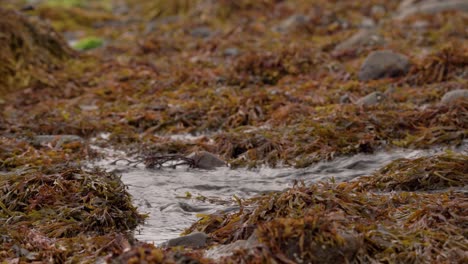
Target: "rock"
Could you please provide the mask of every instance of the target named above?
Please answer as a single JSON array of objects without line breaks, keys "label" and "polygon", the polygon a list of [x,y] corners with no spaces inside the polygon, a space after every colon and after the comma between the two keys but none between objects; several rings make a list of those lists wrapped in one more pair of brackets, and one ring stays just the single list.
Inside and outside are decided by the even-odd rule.
[{"label": "rock", "polygon": [[217,259],[221,257],[232,255],[236,250],[243,249],[248,250],[261,245],[261,243],[259,242],[255,232],[246,240],[238,240],[232,243],[215,247],[212,248],[206,251],[206,255],[205,256],[209,258]]},{"label": "rock", "polygon": [[468,89],[456,89],[458,90],[453,90],[446,93],[445,93],[440,102],[442,104],[448,104],[460,99],[461,100],[467,100],[468,98]]},{"label": "rock", "polygon": [[345,94],[341,96],[339,100],[339,103],[342,104],[346,104],[351,103],[351,100],[348,94]]},{"label": "rock", "polygon": [[196,232],[188,235],[168,240],[167,242],[163,244],[163,246],[168,247],[173,247],[180,246],[194,248],[201,248],[205,246],[206,246],[208,236],[204,233],[200,232]]},{"label": "rock", "polygon": [[184,211],[187,212],[201,212],[209,210],[211,208],[204,207],[200,207],[183,202],[178,202],[179,207]]},{"label": "rock", "polygon": [[286,32],[290,32],[296,30],[301,27],[306,25],[309,19],[308,17],[301,14],[295,14],[280,23],[280,24],[276,29],[276,31],[286,33]]},{"label": "rock", "polygon": [[420,13],[427,14],[432,14],[441,12],[446,11],[455,10],[459,10],[464,12],[468,12],[468,1],[464,0],[446,0],[442,1],[434,0],[424,1],[416,3],[410,0],[411,1],[404,1],[400,4],[399,9],[400,12],[397,14],[396,19],[403,19],[411,15]]},{"label": "rock", "polygon": [[234,56],[232,57],[239,55],[240,53],[240,51],[236,48],[227,48],[223,51],[223,55],[226,56]]},{"label": "rock", "polygon": [[212,32],[210,28],[206,27],[196,27],[190,31],[190,35],[197,38],[206,38],[211,36],[212,34]]},{"label": "rock", "polygon": [[410,67],[410,63],[407,57],[401,54],[393,52],[389,50],[383,50],[381,51],[375,51],[369,54],[363,63],[358,74],[359,80],[364,81],[389,77],[396,77],[404,75],[408,72]]},{"label": "rock", "polygon": [[84,139],[78,136],[74,135],[37,135],[39,136],[34,136],[31,142],[33,145],[38,146],[46,145],[51,144],[55,144],[55,147],[59,147],[63,145],[64,144],[72,142],[79,142],[83,143]]},{"label": "rock", "polygon": [[195,167],[203,169],[214,169],[218,167],[222,167],[226,166],[226,163],[214,154],[204,151],[198,151],[200,152],[195,152],[186,157],[194,160],[195,164]]},{"label": "rock", "polygon": [[334,52],[339,52],[341,51],[354,49],[361,48],[367,46],[372,46],[381,45],[385,43],[384,39],[376,30],[372,29],[362,29],[345,41],[341,43],[335,47]]},{"label": "rock", "polygon": [[369,106],[376,105],[383,101],[386,97],[383,93],[379,92],[374,92],[370,94],[364,97],[363,97],[356,101],[356,105],[363,106]]}]

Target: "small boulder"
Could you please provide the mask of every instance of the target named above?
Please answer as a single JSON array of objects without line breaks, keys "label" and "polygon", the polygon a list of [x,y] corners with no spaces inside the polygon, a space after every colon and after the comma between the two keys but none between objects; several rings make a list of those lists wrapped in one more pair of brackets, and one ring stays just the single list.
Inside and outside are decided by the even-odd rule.
[{"label": "small boulder", "polygon": [[204,233],[200,232],[196,232],[185,236],[183,236],[168,240],[167,242],[163,244],[163,246],[168,247],[173,247],[180,246],[192,248],[201,248],[205,246],[206,246],[208,236]]},{"label": "small boulder", "polygon": [[369,54],[363,63],[360,69],[358,76],[360,81],[365,81],[384,78],[391,77],[396,77],[404,75],[408,72],[410,67],[410,63],[407,57],[401,54],[393,52],[389,50],[383,50],[381,51],[375,51]]},{"label": "small boulder", "polygon": [[460,99],[461,100],[467,100],[468,98],[468,89],[456,89],[458,90],[453,90],[446,93],[445,93],[440,102],[442,104],[448,104]]},{"label": "small boulder", "polygon": [[218,167],[222,167],[226,166],[226,162],[220,159],[220,158],[213,154],[205,151],[200,151],[192,153],[188,156],[187,157],[194,160],[195,166],[195,167],[208,170],[217,168]]},{"label": "small boulder", "polygon": [[384,39],[376,30],[372,29],[362,29],[348,39],[336,46],[334,50],[335,53],[347,50],[362,48],[368,46],[372,46],[381,45],[385,43]]},{"label": "small boulder", "polygon": [[373,93],[366,95],[368,96],[363,97],[356,101],[356,105],[363,106],[369,106],[376,105],[383,101],[386,97],[383,93],[379,92],[373,92]]}]

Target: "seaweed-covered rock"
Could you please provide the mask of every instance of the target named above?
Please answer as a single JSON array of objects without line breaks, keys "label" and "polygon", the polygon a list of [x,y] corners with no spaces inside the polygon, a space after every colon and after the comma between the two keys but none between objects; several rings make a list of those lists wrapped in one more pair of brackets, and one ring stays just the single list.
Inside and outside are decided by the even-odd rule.
[{"label": "seaweed-covered rock", "polygon": [[203,169],[213,169],[217,167],[221,167],[226,166],[226,163],[214,154],[204,151],[198,151],[200,152],[195,152],[189,155],[188,158],[194,159],[195,167]]},{"label": "seaweed-covered rock", "polygon": [[366,81],[375,79],[379,79],[389,77],[396,77],[404,75],[408,72],[410,67],[410,63],[407,57],[401,54],[388,50],[383,50],[381,51],[375,51],[368,55],[360,69],[359,74],[359,79],[362,81]]},{"label": "seaweed-covered rock", "polygon": [[49,78],[49,74],[61,66],[64,60],[72,56],[73,52],[67,45],[63,38],[46,23],[34,17],[28,17],[21,13],[6,9],[0,8],[0,45],[2,48],[0,51],[0,95],[7,93],[14,89],[21,89],[37,81],[45,83],[49,82],[54,78]]},{"label": "seaweed-covered rock", "polygon": [[467,100],[468,98],[468,89],[456,89],[458,90],[453,90],[446,93],[445,93],[440,102],[442,104],[446,104],[451,103],[457,100],[462,99]]},{"label": "seaweed-covered rock", "polygon": [[363,106],[370,106],[375,105],[381,102],[386,98],[385,94],[384,94],[380,92],[374,92],[370,94],[364,97],[363,97],[356,101],[356,105]]}]

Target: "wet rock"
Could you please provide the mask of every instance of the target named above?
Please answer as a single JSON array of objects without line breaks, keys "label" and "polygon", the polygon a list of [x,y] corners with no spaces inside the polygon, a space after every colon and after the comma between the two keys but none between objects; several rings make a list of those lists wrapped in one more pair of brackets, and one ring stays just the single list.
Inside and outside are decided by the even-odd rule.
[{"label": "wet rock", "polygon": [[448,104],[460,99],[461,100],[468,100],[468,89],[456,89],[458,90],[453,90],[446,93],[445,93],[440,102],[442,104]]},{"label": "wet rock", "polygon": [[201,212],[209,210],[211,208],[201,207],[193,205],[183,202],[178,202],[179,207],[184,211],[187,212]]},{"label": "wet rock", "polygon": [[308,17],[304,15],[300,14],[295,14],[280,23],[280,24],[276,29],[276,31],[286,33],[286,32],[290,32],[298,29],[306,25],[308,21]]},{"label": "wet rock", "polygon": [[36,146],[39,146],[53,144],[56,146],[54,147],[59,147],[63,145],[64,144],[74,142],[84,142],[84,139],[78,136],[74,135],[39,135],[32,138],[31,143]]},{"label": "wet rock", "polygon": [[206,27],[196,27],[190,31],[190,35],[197,38],[206,38],[211,36],[212,34],[212,32],[210,28]]},{"label": "wet rock", "polygon": [[396,17],[398,19],[403,19],[411,15],[420,13],[427,14],[432,14],[447,11],[453,10],[457,10],[465,12],[468,12],[468,1],[464,0],[446,0],[442,1],[438,0],[431,0],[414,3],[414,0],[410,0],[408,1],[404,1],[400,4],[399,8],[399,12]]},{"label": "wet rock", "polygon": [[372,29],[362,29],[345,41],[341,43],[335,47],[334,52],[339,52],[341,51],[354,49],[361,48],[367,46],[372,46],[381,45],[385,43],[384,39],[376,30]]},{"label": "wet rock", "polygon": [[379,92],[374,92],[370,94],[364,97],[363,97],[356,101],[356,105],[363,106],[369,106],[376,105],[383,101],[386,97],[383,93]]},{"label": "wet rock", "polygon": [[218,167],[222,167],[226,166],[226,162],[225,162],[215,155],[211,153],[205,151],[201,151],[197,152],[194,152],[187,157],[193,159],[195,163],[195,167],[203,169],[214,169]]},{"label": "wet rock", "polygon": [[410,63],[407,57],[401,54],[388,50],[383,50],[381,51],[375,51],[369,54],[363,63],[360,69],[358,76],[360,81],[365,81],[390,77],[396,77],[404,75],[408,72],[410,67]]},{"label": "wet rock", "polygon": [[206,246],[208,236],[204,233],[200,232],[196,232],[185,236],[175,238],[170,240],[163,244],[163,246],[168,247],[173,247],[180,246],[194,248],[201,248],[205,246]]}]

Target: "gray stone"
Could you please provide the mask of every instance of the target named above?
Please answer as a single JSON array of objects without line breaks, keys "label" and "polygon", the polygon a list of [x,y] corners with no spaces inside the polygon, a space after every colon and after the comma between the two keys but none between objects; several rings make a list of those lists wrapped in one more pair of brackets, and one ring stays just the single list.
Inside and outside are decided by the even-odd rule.
[{"label": "gray stone", "polygon": [[363,106],[369,106],[376,105],[382,102],[386,97],[383,93],[379,92],[373,92],[373,93],[366,95],[368,96],[363,97],[356,101],[356,105]]},{"label": "gray stone", "polygon": [[34,136],[32,140],[31,141],[32,144],[36,146],[46,145],[55,143],[55,147],[59,147],[63,145],[64,144],[72,142],[84,142],[84,139],[78,136],[74,135],[37,135],[39,136]]},{"label": "gray stone", "polygon": [[457,100],[467,100],[468,98],[468,89],[456,89],[458,90],[453,90],[446,93],[445,93],[440,102],[442,104],[446,104],[451,103]]},{"label": "gray stone", "polygon": [[204,151],[198,151],[200,152],[195,152],[189,155],[188,158],[193,159],[195,163],[195,167],[203,169],[214,169],[218,167],[222,167],[226,166],[226,162],[225,162],[215,155],[211,153]]},{"label": "gray stone", "polygon": [[372,46],[381,45],[385,43],[384,39],[376,30],[372,29],[362,29],[346,40],[335,47],[334,52],[338,52],[346,50],[361,48],[367,46]]},{"label": "gray stone", "polygon": [[199,38],[206,38],[211,36],[212,34],[212,32],[210,28],[206,27],[196,27],[190,31],[191,36]]},{"label": "gray stone", "polygon": [[345,94],[341,96],[339,100],[340,104],[348,104],[352,102],[348,94]]},{"label": "gray stone", "polygon": [[227,48],[223,51],[223,55],[226,56],[236,56],[240,54],[240,51],[236,48]]},{"label": "gray stone", "polygon": [[168,240],[167,242],[163,244],[163,246],[168,247],[173,247],[180,246],[194,248],[201,248],[205,246],[206,246],[208,236],[204,233],[200,232],[196,232],[188,235],[184,236],[183,236]]},{"label": "gray stone", "polygon": [[358,76],[360,81],[365,81],[390,77],[396,77],[404,75],[408,72],[410,67],[410,63],[407,57],[401,54],[393,52],[389,50],[384,50],[380,51],[375,51],[369,54],[363,63],[360,69]]},{"label": "gray stone", "polygon": [[425,1],[414,3],[415,1],[408,0],[402,2],[399,7],[399,12],[396,17],[398,19],[403,19],[411,15],[420,13],[425,14],[432,14],[447,11],[453,10],[457,10],[465,12],[468,12],[468,0],[433,0]]}]

